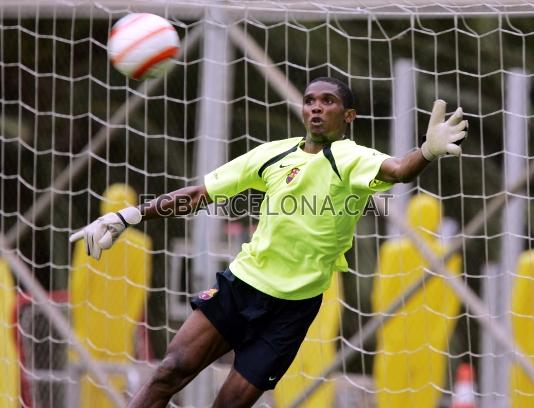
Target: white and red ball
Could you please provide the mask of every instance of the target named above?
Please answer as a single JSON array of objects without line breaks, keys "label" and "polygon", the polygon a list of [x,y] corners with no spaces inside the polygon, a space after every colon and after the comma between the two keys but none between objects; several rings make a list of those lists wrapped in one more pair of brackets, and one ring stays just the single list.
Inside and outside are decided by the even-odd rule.
[{"label": "white and red ball", "polygon": [[173,26],[165,19],[157,15],[146,13],[134,13],[123,17],[115,23],[109,35],[108,44],[108,55],[114,67],[124,75],[137,80],[162,76],[173,64],[173,59],[177,57],[180,49],[180,41],[177,33]]}]

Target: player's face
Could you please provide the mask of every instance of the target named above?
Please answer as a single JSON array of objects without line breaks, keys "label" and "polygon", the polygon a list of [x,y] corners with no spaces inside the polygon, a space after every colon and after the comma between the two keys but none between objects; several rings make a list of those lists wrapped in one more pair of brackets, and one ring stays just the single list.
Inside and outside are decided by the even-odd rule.
[{"label": "player's face", "polygon": [[345,109],[337,86],[331,83],[318,81],[311,84],[306,88],[303,100],[302,117],[307,131],[307,135],[314,143],[327,144],[342,138],[347,126],[355,117],[355,113],[354,109]]}]

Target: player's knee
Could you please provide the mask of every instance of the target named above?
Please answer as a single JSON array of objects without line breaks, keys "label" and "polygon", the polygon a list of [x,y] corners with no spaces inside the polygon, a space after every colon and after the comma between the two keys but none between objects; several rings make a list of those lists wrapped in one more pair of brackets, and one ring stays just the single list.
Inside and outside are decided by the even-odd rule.
[{"label": "player's knee", "polygon": [[167,353],[165,357],[160,364],[157,369],[154,377],[154,381],[164,386],[177,387],[181,387],[183,383],[187,383],[196,373],[196,368],[193,361],[182,353],[173,351]]}]

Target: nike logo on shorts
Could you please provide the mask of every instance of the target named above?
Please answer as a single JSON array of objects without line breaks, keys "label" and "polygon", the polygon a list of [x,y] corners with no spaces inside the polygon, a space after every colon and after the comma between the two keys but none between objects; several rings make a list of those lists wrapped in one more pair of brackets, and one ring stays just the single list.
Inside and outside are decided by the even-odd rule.
[{"label": "nike logo on shorts", "polygon": [[277,377],[275,376],[273,377],[269,377],[268,379],[269,381],[273,381],[276,380]]}]

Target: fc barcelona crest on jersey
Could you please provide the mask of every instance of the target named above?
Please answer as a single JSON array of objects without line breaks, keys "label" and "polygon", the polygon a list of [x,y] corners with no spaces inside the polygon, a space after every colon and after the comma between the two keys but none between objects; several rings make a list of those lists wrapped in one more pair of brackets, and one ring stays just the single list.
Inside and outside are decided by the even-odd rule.
[{"label": "fc barcelona crest on jersey", "polygon": [[292,168],[290,172],[286,178],[286,183],[289,184],[297,175],[300,171],[300,169],[296,167],[294,168]]},{"label": "fc barcelona crest on jersey", "polygon": [[212,288],[207,290],[206,290],[199,293],[198,297],[202,300],[208,300],[212,298],[218,291],[218,289]]}]

